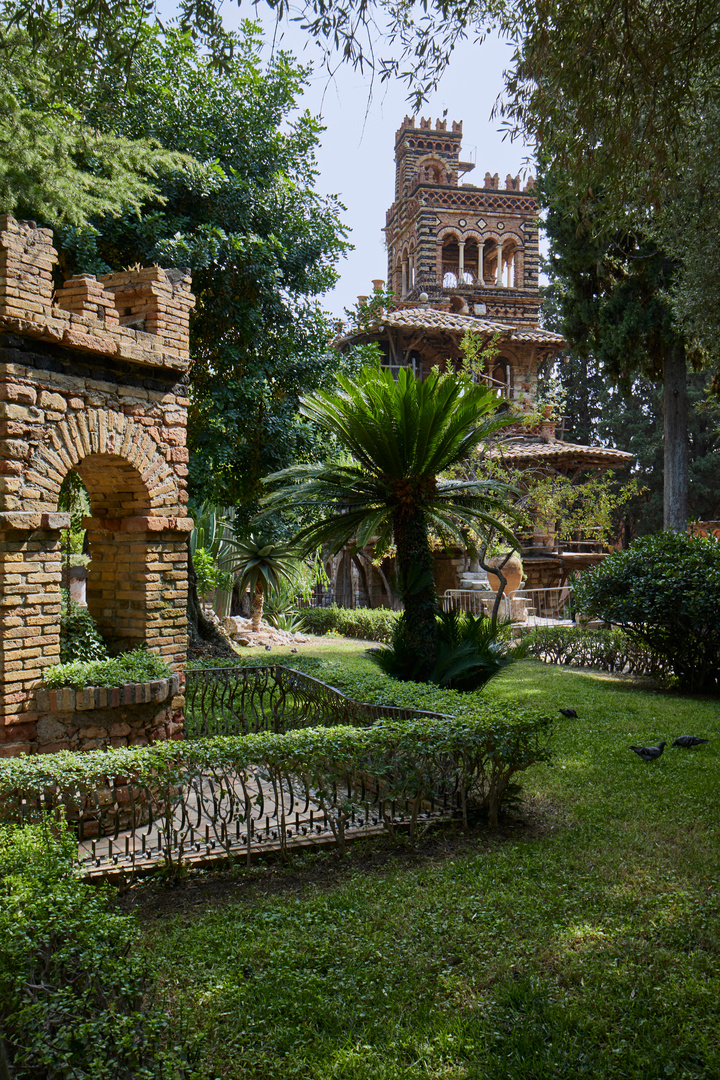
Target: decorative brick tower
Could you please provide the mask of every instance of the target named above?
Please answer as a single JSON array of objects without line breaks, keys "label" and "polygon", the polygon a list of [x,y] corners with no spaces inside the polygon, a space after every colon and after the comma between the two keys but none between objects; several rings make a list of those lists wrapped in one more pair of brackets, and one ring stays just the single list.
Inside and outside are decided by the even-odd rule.
[{"label": "decorative brick tower", "polygon": [[187,534],[193,523],[187,516],[186,375],[189,363],[188,320],[194,301],[188,272],[156,267],[100,277],[78,275],[54,295],[52,273],[56,258],[51,232],[8,216],[0,217],[0,670],[0,757],[27,752],[120,745],[179,735],[183,700],[178,694],[179,677],[113,692],[46,692],[41,687],[43,669],[59,661],[61,530],[69,526],[69,515],[57,512],[59,488],[68,471],[75,468],[88,488],[92,511],[86,520],[91,556],[87,589],[88,606],[112,653],[144,643],[169,661],[179,674],[186,656]]},{"label": "decorative brick tower", "polygon": [[397,298],[413,302],[423,299],[453,312],[521,326],[537,327],[540,302],[538,287],[538,205],[532,193],[532,177],[521,191],[520,177],[507,176],[502,189],[497,174],[486,173],[483,188],[458,181],[476,166],[460,160],[462,123],[453,122],[449,132],[446,120],[438,120],[433,131],[430,119],[421,119],[417,128],[414,118],[405,117],[395,139],[396,181],[394,202],[387,214],[385,231],[388,249],[388,283]]}]

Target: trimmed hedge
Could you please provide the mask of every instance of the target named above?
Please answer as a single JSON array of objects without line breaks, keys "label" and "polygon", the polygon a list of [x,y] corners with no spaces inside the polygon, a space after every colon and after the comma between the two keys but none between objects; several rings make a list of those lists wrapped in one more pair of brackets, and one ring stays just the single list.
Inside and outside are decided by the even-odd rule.
[{"label": "trimmed hedge", "polygon": [[303,609],[301,613],[304,629],[309,633],[319,635],[335,632],[343,636],[387,644],[391,642],[394,628],[400,613],[386,608],[368,608],[346,609],[334,605],[328,608],[315,608]]},{"label": "trimmed hedge", "polygon": [[52,666],[45,671],[43,677],[44,685],[50,689],[70,688],[81,689],[91,686],[96,687],[119,687],[129,683],[142,683],[167,678],[173,673],[170,665],[159,656],[140,647],[110,659],[83,662],[79,661]]},{"label": "trimmed hedge", "polygon": [[529,655],[548,663],[593,668],[602,671],[624,673],[642,676],[662,677],[665,673],[665,666],[660,658],[634,642],[623,631],[606,629],[584,629],[577,627],[557,627],[548,626],[535,628],[523,637]]},{"label": "trimmed hedge", "polygon": [[376,779],[386,799],[407,800],[418,810],[421,802],[439,798],[457,783],[463,803],[470,797],[488,816],[489,823],[496,826],[500,807],[512,775],[548,758],[552,719],[527,708],[511,719],[499,706],[443,719],[420,718],[408,721],[379,721],[367,728],[338,727],[295,730],[284,734],[264,733],[74,754],[68,752],[11,759],[0,763],[0,806],[4,798],[6,815],[18,804],[18,794],[39,796],[53,788],[57,802],[93,791],[115,776],[124,776],[129,784],[166,791],[157,803],[167,806],[171,824],[178,790],[205,773],[215,777],[223,771],[262,773],[277,782],[287,777],[300,778],[327,811],[338,840],[354,807],[330,797],[360,777]]},{"label": "trimmed hedge", "polygon": [[133,919],[114,912],[108,891],[83,884],[74,874],[75,841],[44,826],[0,826],[0,1026],[13,1076],[21,1080],[151,1080],[179,1080],[192,1075],[175,1044],[177,1039],[156,998],[154,978],[135,951],[138,929]]}]

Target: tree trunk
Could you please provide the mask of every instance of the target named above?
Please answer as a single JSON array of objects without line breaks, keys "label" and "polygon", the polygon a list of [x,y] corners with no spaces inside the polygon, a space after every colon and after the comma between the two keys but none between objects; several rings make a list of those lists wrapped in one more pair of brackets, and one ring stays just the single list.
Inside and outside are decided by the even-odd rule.
[{"label": "tree trunk", "polygon": [[188,537],[188,588],[187,611],[189,643],[189,648],[205,648],[210,646],[215,654],[235,659],[237,654],[212,623],[203,614],[197,591],[197,579],[190,550]]},{"label": "tree trunk", "polygon": [[663,365],[664,393],[664,529],[684,532],[687,526],[688,506],[688,421],[686,360],[684,348],[679,345],[666,353]]},{"label": "tree trunk", "polygon": [[430,547],[424,513],[420,509],[410,513],[393,515],[393,531],[397,554],[397,564],[401,597],[404,605],[406,630],[406,642],[415,650],[425,672],[430,673],[435,661],[438,643],[437,630],[437,599],[433,574],[434,564]]},{"label": "tree trunk", "polygon": [[253,596],[251,620],[251,627],[253,632],[259,632],[262,618],[264,604],[263,583],[258,579]]}]

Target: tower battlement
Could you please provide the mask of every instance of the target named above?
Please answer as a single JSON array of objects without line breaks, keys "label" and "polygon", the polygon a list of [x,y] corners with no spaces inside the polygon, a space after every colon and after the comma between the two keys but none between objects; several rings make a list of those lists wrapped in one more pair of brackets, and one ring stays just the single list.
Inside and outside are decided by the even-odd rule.
[{"label": "tower battlement", "polygon": [[385,231],[388,250],[388,282],[396,296],[412,303],[425,293],[432,303],[440,302],[454,311],[477,308],[477,313],[517,325],[537,326],[540,300],[538,285],[538,206],[534,194],[534,178],[508,174],[502,187],[499,174],[486,171],[482,187],[461,181],[476,165],[461,159],[463,123],[452,121],[452,131],[447,131],[447,121],[425,119],[406,116],[395,137],[396,182],[394,203],[387,213]]}]

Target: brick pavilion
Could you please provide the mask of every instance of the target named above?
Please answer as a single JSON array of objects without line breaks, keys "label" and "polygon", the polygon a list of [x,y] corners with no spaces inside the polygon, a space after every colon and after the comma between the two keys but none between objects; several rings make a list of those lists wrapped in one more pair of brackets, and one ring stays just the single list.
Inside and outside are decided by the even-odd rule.
[{"label": "brick pavilion", "polygon": [[[57,258],[50,231],[7,216],[0,217],[0,673],[0,757],[29,752],[125,745],[178,736],[181,731],[183,698],[178,692],[186,656],[187,535],[193,524],[187,514],[186,375],[189,364],[188,322],[193,300],[189,272],[155,267],[96,277],[83,275],[71,279],[55,292],[53,274]],[[171,678],[109,691],[46,691],[41,686],[43,670],[59,661],[61,531],[69,526],[69,514],[58,513],[58,493],[66,474],[75,469],[90,494],[91,515],[84,520],[91,554],[86,603],[112,653],[144,643],[165,658],[176,672]]]}]

